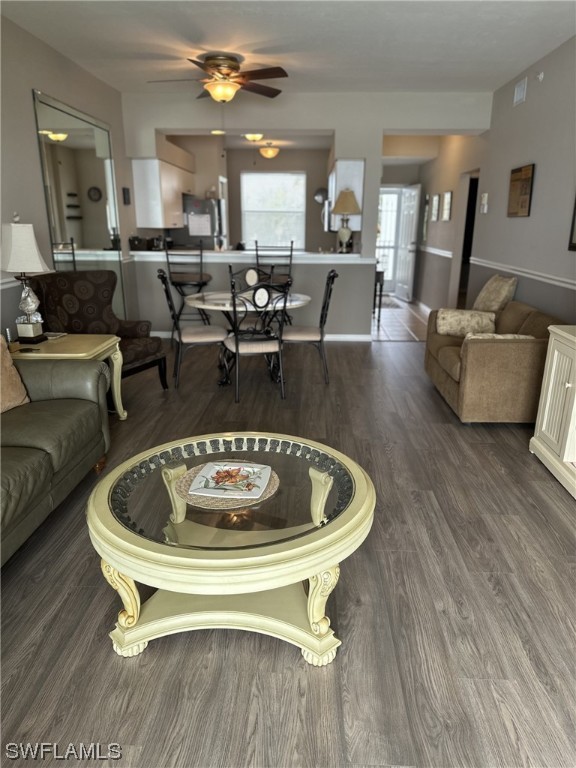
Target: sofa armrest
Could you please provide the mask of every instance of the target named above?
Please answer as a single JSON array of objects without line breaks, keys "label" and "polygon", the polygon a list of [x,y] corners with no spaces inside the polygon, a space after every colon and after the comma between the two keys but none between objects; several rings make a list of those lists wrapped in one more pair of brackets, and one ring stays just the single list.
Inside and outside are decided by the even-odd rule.
[{"label": "sofa armrest", "polygon": [[92,360],[13,360],[19,372],[31,401],[62,399],[73,399],[88,400],[99,405],[106,451],[110,443],[107,400],[106,394],[110,384],[110,370],[104,362]]},{"label": "sofa armrest", "polygon": [[548,339],[518,339],[470,338],[464,340],[461,349],[461,363],[459,397],[459,414],[462,421],[490,421],[529,422],[535,420],[541,387],[548,344]]},{"label": "sofa armrest", "polygon": [[140,338],[149,337],[151,332],[151,321],[145,320],[119,320],[118,328],[115,330],[115,334],[123,338]]},{"label": "sofa armrest", "polygon": [[442,335],[437,332],[436,323],[439,309],[435,309],[430,312],[428,317],[426,341],[426,350],[437,359],[439,350],[443,347],[448,346],[461,346],[463,338],[450,335]]}]

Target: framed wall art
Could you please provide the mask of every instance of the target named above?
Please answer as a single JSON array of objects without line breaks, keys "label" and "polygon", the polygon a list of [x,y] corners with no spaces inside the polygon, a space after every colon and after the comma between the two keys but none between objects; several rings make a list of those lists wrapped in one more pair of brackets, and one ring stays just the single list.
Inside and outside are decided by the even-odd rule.
[{"label": "framed wall art", "polygon": [[570,236],[568,248],[572,250],[576,251],[576,199],[575,201],[570,232]]},{"label": "framed wall art", "polygon": [[452,192],[448,191],[443,194],[442,203],[441,218],[441,222],[450,221],[451,216],[452,198]]},{"label": "framed wall art", "polygon": [[507,215],[510,217],[528,217],[530,214],[533,184],[535,165],[531,164],[516,168],[511,170]]},{"label": "framed wall art", "polygon": [[434,222],[438,221],[439,216],[440,200],[440,196],[441,195],[437,194],[432,196],[431,212],[430,219],[433,223]]}]

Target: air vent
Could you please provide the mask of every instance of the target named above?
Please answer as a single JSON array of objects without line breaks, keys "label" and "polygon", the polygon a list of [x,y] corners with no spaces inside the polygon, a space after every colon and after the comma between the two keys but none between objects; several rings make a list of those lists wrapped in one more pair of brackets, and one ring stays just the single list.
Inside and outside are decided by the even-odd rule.
[{"label": "air vent", "polygon": [[527,77],[515,84],[514,95],[513,106],[516,106],[526,100],[527,88]]}]

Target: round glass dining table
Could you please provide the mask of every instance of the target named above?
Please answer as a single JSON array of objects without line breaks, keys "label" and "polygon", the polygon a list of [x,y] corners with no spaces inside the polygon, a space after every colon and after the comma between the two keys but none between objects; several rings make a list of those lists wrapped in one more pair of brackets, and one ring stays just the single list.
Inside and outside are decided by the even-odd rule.
[{"label": "round glass dining table", "polygon": [[[341,561],[353,553],[368,535],[373,519],[376,492],[368,475],[355,461],[326,445],[302,438],[263,432],[238,432],[207,435],[175,441],[145,451],[116,467],[95,486],[87,505],[87,523],[92,544],[100,556],[103,574],[124,603],[111,636],[114,650],[125,658],[142,652],[150,640],[178,632],[216,627],[242,629],[270,635],[298,646],[307,662],[320,667],[332,661],[341,642],[335,635],[325,611],[328,598],[338,581]],[[156,587],[156,591],[141,605],[138,583]]]}]

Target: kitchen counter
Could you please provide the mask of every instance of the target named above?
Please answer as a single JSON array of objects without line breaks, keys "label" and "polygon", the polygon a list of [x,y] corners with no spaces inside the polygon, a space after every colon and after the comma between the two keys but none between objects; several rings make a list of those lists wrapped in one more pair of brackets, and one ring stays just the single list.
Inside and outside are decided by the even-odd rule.
[{"label": "kitchen counter", "polygon": [[[357,341],[371,342],[371,323],[375,268],[375,259],[357,254],[299,252],[294,254],[292,272],[294,291],[312,296],[310,304],[293,312],[294,323],[300,325],[318,325],[327,274],[330,269],[335,268],[339,276],[335,283],[326,330],[326,340]],[[134,282],[139,304],[139,316],[151,320],[154,334],[170,336],[171,324],[162,288],[157,276],[158,269],[167,270],[165,251],[131,251],[129,268]],[[204,269],[212,278],[206,290],[215,291],[226,291],[230,289],[228,265],[238,270],[255,262],[255,251],[205,251],[203,255]],[[221,313],[211,313],[211,322],[217,325],[224,325],[225,321]],[[177,250],[178,259],[185,260],[187,251]],[[189,255],[197,255],[197,251],[189,251]]]},{"label": "kitchen counter", "polygon": [[[347,264],[360,265],[375,265],[375,259],[371,257],[364,257],[356,253],[343,254],[333,253],[305,252],[295,252],[293,256],[293,264],[330,264],[334,266]],[[255,251],[226,250],[228,251],[204,251],[203,259],[206,264],[252,264],[255,259]],[[142,251],[130,251],[130,260],[145,262],[155,262],[165,255],[165,250]],[[198,251],[176,249],[173,251],[179,258],[188,254],[197,256]]]}]

